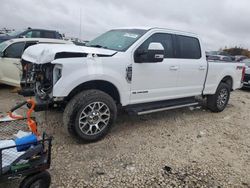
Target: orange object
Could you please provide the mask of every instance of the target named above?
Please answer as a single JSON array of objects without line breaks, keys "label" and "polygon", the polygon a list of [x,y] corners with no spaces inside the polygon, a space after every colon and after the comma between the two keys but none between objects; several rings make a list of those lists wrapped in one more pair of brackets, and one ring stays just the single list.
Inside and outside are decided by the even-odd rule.
[{"label": "orange object", "polygon": [[[29,99],[28,98],[27,103],[31,105],[31,106],[27,112],[26,114],[27,118],[27,124],[32,133],[36,135],[37,136],[39,136],[39,134],[37,130],[37,125],[35,121],[31,118],[31,115],[34,110],[35,106],[35,101],[33,99]],[[22,116],[17,116],[13,115],[11,111],[8,113],[11,118],[19,120],[17,119],[24,119],[24,117]]]},{"label": "orange object", "polygon": [[31,115],[34,110],[35,106],[35,101],[33,99],[29,99],[28,98],[27,103],[31,104],[31,108],[27,111],[27,123],[31,131],[37,136],[39,136],[37,129],[37,125],[35,121],[31,118]]},{"label": "orange object", "polygon": [[8,112],[8,115],[13,119],[19,120],[20,119],[24,119],[24,117],[22,116],[17,116],[12,114],[12,112]]}]

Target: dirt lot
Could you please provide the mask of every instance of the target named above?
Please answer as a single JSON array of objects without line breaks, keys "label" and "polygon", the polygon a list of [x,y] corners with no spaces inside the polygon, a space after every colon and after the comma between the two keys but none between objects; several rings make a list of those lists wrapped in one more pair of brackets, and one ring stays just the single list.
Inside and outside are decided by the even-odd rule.
[{"label": "dirt lot", "polygon": [[[178,187],[250,187],[250,91],[235,91],[232,95],[227,109],[221,113],[212,113],[204,109],[187,109],[176,110],[159,113],[138,117],[132,117],[120,112],[117,123],[108,136],[102,140],[96,143],[88,144],[79,143],[70,137],[66,130],[62,126],[62,112],[47,112],[47,119],[44,112],[36,114],[40,123],[40,129],[46,130],[50,134],[54,135],[52,165],[50,172],[52,175],[52,187]],[[0,112],[5,112],[14,104],[19,101],[23,100],[23,98],[14,93],[10,93],[11,88],[4,86],[0,86]]]}]

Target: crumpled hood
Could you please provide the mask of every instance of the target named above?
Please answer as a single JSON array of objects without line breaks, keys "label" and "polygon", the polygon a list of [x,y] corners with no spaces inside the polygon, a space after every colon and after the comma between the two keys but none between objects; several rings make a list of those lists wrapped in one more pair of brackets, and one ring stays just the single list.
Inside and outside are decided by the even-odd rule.
[{"label": "crumpled hood", "polygon": [[58,59],[58,54],[65,54],[60,58],[66,58],[68,53],[68,57],[74,57],[74,54],[76,54],[75,58],[76,57],[80,57],[79,54],[94,54],[102,56],[110,56],[115,55],[116,51],[107,49],[90,47],[82,46],[78,46],[70,44],[37,44],[26,49],[23,54],[22,57],[25,61],[31,62],[37,64],[43,64],[51,62],[57,57]]}]

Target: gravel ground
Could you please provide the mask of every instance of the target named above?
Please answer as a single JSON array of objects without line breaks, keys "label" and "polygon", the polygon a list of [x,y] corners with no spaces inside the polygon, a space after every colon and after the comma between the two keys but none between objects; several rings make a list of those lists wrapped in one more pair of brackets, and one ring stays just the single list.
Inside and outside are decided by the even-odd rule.
[{"label": "gravel ground", "polygon": [[[224,112],[220,113],[214,113],[202,108],[187,108],[179,110],[175,110],[143,116],[129,116],[124,113],[120,113],[116,124],[109,135],[99,142],[88,144],[80,143],[70,137],[65,129],[62,125],[62,112],[44,112],[36,113],[37,118],[40,123],[40,130],[45,130],[50,134],[54,136],[53,147],[52,165],[50,171],[52,178],[52,187],[148,187],[250,187],[250,91],[241,91],[233,92],[228,106]],[[0,112],[4,112],[17,102],[23,100],[23,98],[14,93],[10,93],[11,88],[0,85]]]}]

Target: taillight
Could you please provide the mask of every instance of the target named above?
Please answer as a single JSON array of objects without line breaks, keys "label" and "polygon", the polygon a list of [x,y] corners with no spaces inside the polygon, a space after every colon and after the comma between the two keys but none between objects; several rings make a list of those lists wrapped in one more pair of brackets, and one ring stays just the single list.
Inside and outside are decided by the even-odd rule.
[{"label": "taillight", "polygon": [[245,76],[245,72],[246,68],[247,67],[243,66],[242,71],[242,76],[241,80],[243,83]]}]

